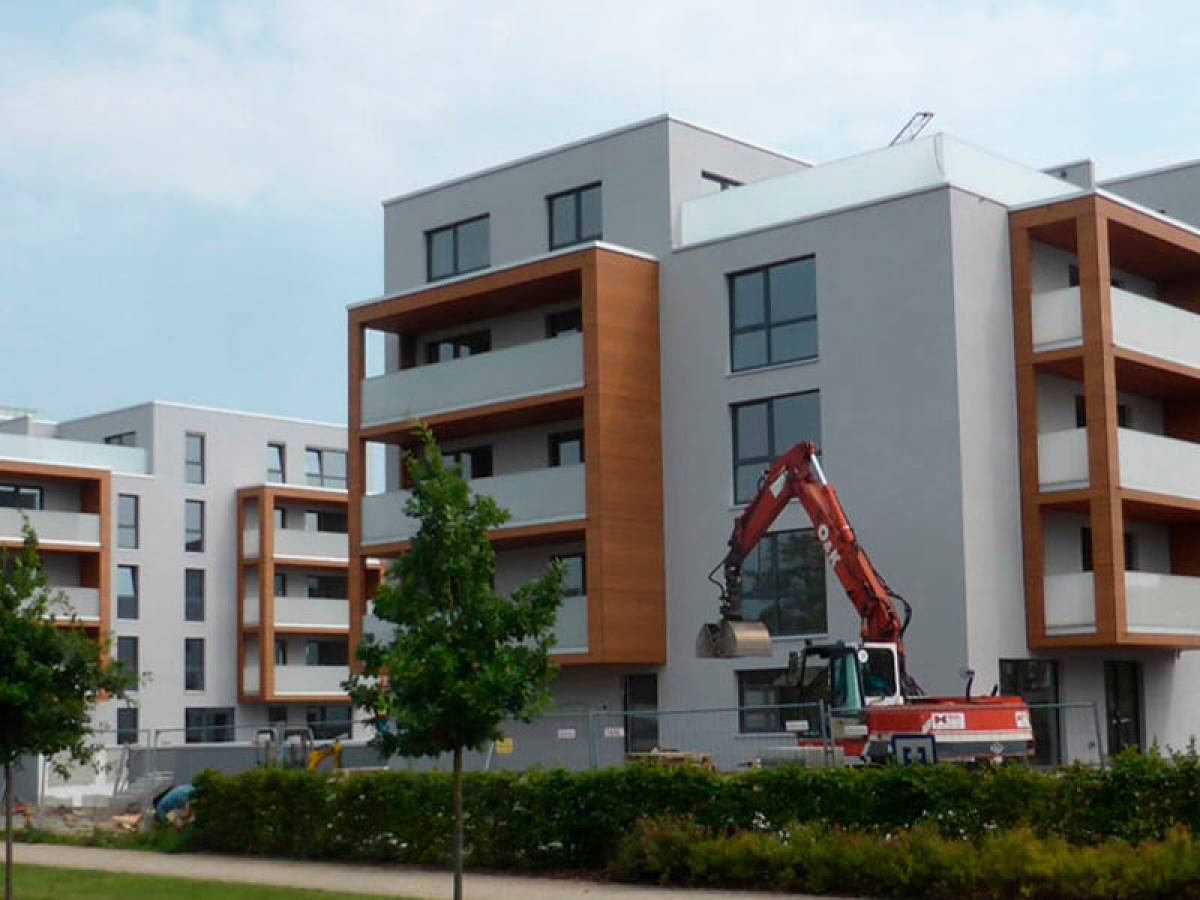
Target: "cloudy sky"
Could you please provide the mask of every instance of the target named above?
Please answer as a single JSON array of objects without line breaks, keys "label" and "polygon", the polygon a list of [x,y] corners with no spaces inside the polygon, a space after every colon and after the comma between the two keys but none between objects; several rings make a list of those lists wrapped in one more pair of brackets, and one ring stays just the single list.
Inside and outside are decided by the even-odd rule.
[{"label": "cloudy sky", "polygon": [[665,111],[817,162],[880,146],[918,109],[934,109],[936,127],[1038,167],[1090,155],[1105,176],[1200,156],[1200,4],[1021,2],[709,2],[698,0],[583,3],[561,2],[72,2],[30,0],[0,5],[0,406],[29,406],[59,420],[152,398],[332,420],[344,418],[344,306],[379,293],[382,279],[380,199],[432,182]]}]

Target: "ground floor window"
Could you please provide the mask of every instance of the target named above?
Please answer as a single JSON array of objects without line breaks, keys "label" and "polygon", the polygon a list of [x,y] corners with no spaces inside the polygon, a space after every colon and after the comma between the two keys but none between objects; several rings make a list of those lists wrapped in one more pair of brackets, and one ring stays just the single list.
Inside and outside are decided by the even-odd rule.
[{"label": "ground floor window", "polygon": [[1011,659],[1000,661],[1000,689],[1003,694],[1019,696],[1031,705],[1030,714],[1035,743],[1034,764],[1055,765],[1063,762],[1061,727],[1061,713],[1059,709],[1040,705],[1059,703],[1059,666],[1057,661],[1040,659]]},{"label": "ground floor window", "polygon": [[654,672],[625,675],[624,684],[625,737],[625,752],[647,752],[659,746],[659,737],[657,676]]},{"label": "ground floor window", "polygon": [[1108,754],[1113,755],[1129,747],[1141,750],[1141,692],[1142,688],[1141,667],[1136,661],[1105,661],[1104,666]]},{"label": "ground floor window", "polygon": [[781,733],[786,731],[786,721],[806,718],[802,706],[796,705],[800,699],[800,687],[783,684],[786,669],[761,669],[737,672],[739,719],[739,732],[744,734],[757,733]]},{"label": "ground floor window", "polygon": [[187,743],[205,743],[232,742],[234,738],[234,708],[185,708],[185,738]]},{"label": "ground floor window", "polygon": [[138,707],[124,707],[117,710],[116,735],[117,744],[134,744],[138,742]]},{"label": "ground floor window", "polygon": [[351,708],[345,705],[320,705],[318,706],[308,706],[306,712],[306,721],[315,739],[324,740],[339,738],[348,738],[352,737]]}]

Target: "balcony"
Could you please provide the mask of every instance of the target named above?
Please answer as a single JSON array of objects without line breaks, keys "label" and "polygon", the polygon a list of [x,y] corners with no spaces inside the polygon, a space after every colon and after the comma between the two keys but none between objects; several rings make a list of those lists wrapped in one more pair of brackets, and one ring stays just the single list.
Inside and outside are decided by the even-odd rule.
[{"label": "balcony", "polygon": [[282,665],[274,667],[275,695],[345,697],[340,684],[349,677],[349,666],[329,666]]},{"label": "balcony", "polygon": [[62,593],[74,614],[81,620],[100,622],[100,594],[98,588],[73,586],[67,587],[51,586],[52,591]]},{"label": "balcony", "polygon": [[[1119,428],[1118,441],[1120,488],[1169,496],[1200,500],[1200,445],[1156,434]],[[1087,440],[1085,428],[1039,434],[1039,483],[1043,493],[1085,488],[1089,482]]]},{"label": "balcony", "polygon": [[580,388],[584,384],[582,335],[575,333],[449,361],[405,369],[365,379],[362,386],[362,428],[368,428],[434,416],[466,409]]},{"label": "balcony", "polygon": [[[585,491],[585,465],[573,465],[470,480],[470,487],[477,494],[491,497],[502,507],[512,513],[507,528],[553,523],[583,519],[586,514]],[[406,490],[366,496],[363,503],[363,546],[376,546],[407,541],[416,533],[418,523],[404,514],[403,509],[410,495]]]},{"label": "balcony", "polygon": [[20,542],[22,538],[22,511],[26,514],[41,544],[55,544],[95,548],[100,547],[100,516],[96,514],[70,511],[42,510],[20,510],[9,508],[0,508],[0,542]]},{"label": "balcony", "polygon": [[[1114,346],[1200,370],[1200,316],[1174,306],[1160,302],[1115,287],[1110,290]],[[1037,294],[1033,301],[1033,338],[1035,351],[1045,351],[1080,346],[1082,342],[1080,288],[1074,287]]]},{"label": "balcony", "polygon": [[588,653],[588,612],[586,596],[573,596],[564,598],[558,612],[553,631],[556,639],[556,646],[552,649],[554,654]]},{"label": "balcony", "polygon": [[[1126,631],[1131,634],[1200,636],[1200,577],[1132,571],[1124,573],[1126,596]],[[1093,576],[1090,572],[1051,575],[1045,578],[1045,621],[1047,636],[1093,634],[1096,630]]]},{"label": "balcony", "polygon": [[349,602],[344,598],[330,598],[291,596],[276,596],[274,601],[275,607],[275,627],[280,628],[292,628],[325,631],[347,630],[349,626]]},{"label": "balcony", "polygon": [[[301,529],[278,529],[274,536],[275,543],[274,552],[276,558],[283,558],[344,561],[348,559],[348,538],[345,533],[335,532],[309,531]],[[260,552],[260,535],[257,528],[248,528],[243,531],[243,556],[248,559],[257,558]]]}]

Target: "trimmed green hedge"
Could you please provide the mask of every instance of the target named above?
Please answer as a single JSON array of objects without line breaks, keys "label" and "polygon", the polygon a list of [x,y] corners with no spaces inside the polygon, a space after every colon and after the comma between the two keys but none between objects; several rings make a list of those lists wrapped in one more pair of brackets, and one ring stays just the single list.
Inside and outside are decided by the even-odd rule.
[{"label": "trimmed green hedge", "polygon": [[978,841],[944,838],[929,824],[885,838],[875,835],[804,825],[773,832],[714,833],[689,818],[643,819],[621,843],[608,873],[617,880],[742,889],[753,888],[876,896],[954,898],[1060,898],[1066,900],[1125,898],[1200,898],[1200,843],[1188,830],[1177,826],[1162,840],[1135,844],[1113,839],[1095,846],[1078,847],[1057,836],[1040,837],[1026,827],[991,834]]},{"label": "trimmed green hedge", "polygon": [[[471,774],[465,777],[467,862],[471,866],[507,870],[603,870],[639,818],[688,815],[701,827],[725,833],[733,830],[774,831],[799,823],[886,835],[924,825],[945,837],[979,840],[992,833],[1024,827],[1080,845],[1113,838],[1134,842],[1162,838],[1177,825],[1200,835],[1200,758],[1191,755],[1165,759],[1129,754],[1117,758],[1106,772],[1077,766],[1048,774],[1014,766],[973,770],[949,766],[818,771],[792,767],[719,776],[693,767],[669,769],[639,766],[580,773],[561,771]],[[196,841],[199,849],[281,856],[443,865],[450,859],[451,830],[449,775],[389,772],[334,778],[301,772],[263,769],[230,778],[208,771],[196,779]]]}]

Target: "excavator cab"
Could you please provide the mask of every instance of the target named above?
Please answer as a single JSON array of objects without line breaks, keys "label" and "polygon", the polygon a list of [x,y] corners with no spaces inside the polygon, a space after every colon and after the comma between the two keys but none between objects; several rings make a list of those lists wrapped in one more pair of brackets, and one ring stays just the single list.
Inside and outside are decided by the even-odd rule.
[{"label": "excavator cab", "polygon": [[896,645],[887,643],[846,644],[840,641],[832,644],[807,644],[803,651],[790,654],[788,669],[779,682],[783,685],[800,688],[799,701],[803,703],[824,702],[835,716],[857,716],[867,707],[899,704],[903,702],[898,656]]}]

